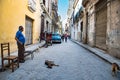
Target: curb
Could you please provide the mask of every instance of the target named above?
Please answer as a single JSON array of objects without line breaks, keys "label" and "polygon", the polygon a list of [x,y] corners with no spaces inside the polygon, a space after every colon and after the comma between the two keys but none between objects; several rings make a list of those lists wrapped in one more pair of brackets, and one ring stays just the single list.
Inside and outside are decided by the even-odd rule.
[{"label": "curb", "polygon": [[120,66],[120,60],[117,59],[111,56],[103,51],[96,48],[93,48],[87,45],[81,43],[72,39],[71,40],[71,41],[79,45],[89,51],[95,55],[99,57],[110,64],[112,64],[114,62],[119,64]]}]

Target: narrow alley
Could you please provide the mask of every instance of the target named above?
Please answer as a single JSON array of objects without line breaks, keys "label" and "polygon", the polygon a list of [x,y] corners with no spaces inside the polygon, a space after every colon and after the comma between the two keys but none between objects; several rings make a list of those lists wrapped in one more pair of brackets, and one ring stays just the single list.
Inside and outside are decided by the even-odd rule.
[{"label": "narrow alley", "polygon": [[[120,71],[117,72],[117,76],[112,76],[111,65],[115,62],[120,68],[120,0],[23,0],[0,0],[0,45],[0,80],[120,80]],[[54,63],[51,69],[46,66],[45,63],[46,60],[53,61]],[[6,67],[10,68],[12,69],[6,69]],[[58,64],[60,66],[54,66]],[[53,43],[58,42],[60,43]]]},{"label": "narrow alley", "polygon": [[[70,41],[67,42],[63,42],[60,44],[52,44],[54,45],[47,47],[49,48],[44,48],[44,47],[40,49],[35,53],[34,54],[34,59],[32,60],[29,58],[26,59],[25,63],[20,64],[20,68],[18,69],[13,73],[10,72],[12,71],[7,71],[7,72],[11,73],[3,76],[5,77],[1,80],[119,80],[120,76],[116,77],[113,77],[111,73],[111,65],[106,62],[80,46]],[[58,66],[53,66],[53,68],[52,69],[46,68],[48,67],[44,64],[45,60],[50,60],[55,62],[53,63],[60,65]],[[2,74],[1,72],[0,75]]]}]

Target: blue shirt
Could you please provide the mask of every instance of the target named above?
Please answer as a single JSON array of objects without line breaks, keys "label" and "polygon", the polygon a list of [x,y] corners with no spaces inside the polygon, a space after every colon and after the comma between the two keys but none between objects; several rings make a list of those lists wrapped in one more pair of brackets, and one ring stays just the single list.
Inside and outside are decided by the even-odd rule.
[{"label": "blue shirt", "polygon": [[16,34],[17,39],[24,44],[25,42],[25,38],[21,31],[19,29]]}]

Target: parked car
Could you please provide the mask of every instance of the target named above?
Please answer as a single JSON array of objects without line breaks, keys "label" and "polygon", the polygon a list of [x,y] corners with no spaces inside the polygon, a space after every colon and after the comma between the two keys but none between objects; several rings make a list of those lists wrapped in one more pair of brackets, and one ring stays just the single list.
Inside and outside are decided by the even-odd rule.
[{"label": "parked car", "polygon": [[55,34],[52,34],[52,42],[57,42],[61,43],[61,35],[57,33],[53,33]]}]

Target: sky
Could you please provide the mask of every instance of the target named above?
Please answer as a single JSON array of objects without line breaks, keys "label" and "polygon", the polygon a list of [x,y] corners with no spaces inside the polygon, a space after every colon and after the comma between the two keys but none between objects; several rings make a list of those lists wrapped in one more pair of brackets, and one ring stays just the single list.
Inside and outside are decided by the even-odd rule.
[{"label": "sky", "polygon": [[61,21],[63,22],[63,27],[65,23],[66,21],[67,16],[68,4],[69,6],[68,2],[69,4],[68,0],[58,0],[58,15],[62,16],[61,17]]}]

